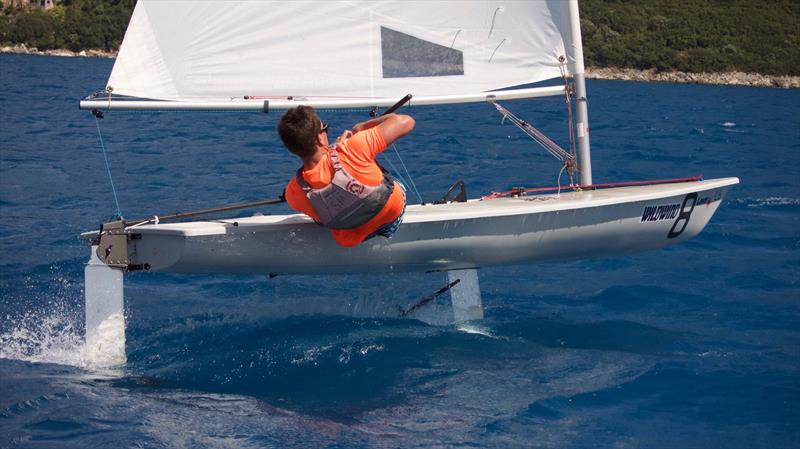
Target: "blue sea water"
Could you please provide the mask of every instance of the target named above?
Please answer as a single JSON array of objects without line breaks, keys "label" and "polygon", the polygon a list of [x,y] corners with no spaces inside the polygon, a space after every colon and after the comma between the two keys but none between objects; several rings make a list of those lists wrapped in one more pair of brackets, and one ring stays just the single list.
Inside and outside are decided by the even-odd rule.
[{"label": "blue sea water", "polygon": [[[104,85],[112,60],[0,55],[0,447],[449,447],[788,448],[800,445],[800,90],[589,81],[594,181],[603,182],[691,176],[741,177],[705,231],[694,240],[663,250],[606,259],[481,269],[480,274],[486,319],[472,329],[397,317],[397,305],[407,306],[445,284],[442,274],[324,276],[198,276],[137,273],[126,277],[127,365],[113,369],[98,368],[83,350],[83,266],[90,253],[77,234],[95,228],[117,212],[93,116],[77,109],[77,99]],[[100,123],[121,210],[131,218],[277,196],[298,162],[282,148],[274,130],[279,113],[121,113],[110,113]],[[426,201],[437,198],[457,179],[465,179],[471,197],[515,186],[555,185],[559,165],[511,125],[502,125],[491,105],[479,104],[410,109],[418,128],[397,146]],[[566,134],[562,99],[511,101],[506,106],[564,144]],[[323,112],[335,132],[365,118],[365,111]],[[446,313],[446,297],[425,310],[429,322]]]}]

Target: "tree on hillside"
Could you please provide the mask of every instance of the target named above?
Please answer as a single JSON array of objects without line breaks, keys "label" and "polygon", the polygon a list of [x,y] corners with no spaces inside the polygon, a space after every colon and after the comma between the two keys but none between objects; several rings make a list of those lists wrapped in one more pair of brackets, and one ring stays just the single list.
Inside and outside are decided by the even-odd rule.
[{"label": "tree on hillside", "polygon": [[101,49],[107,51],[114,51],[118,49],[136,2],[135,0],[65,0],[48,10],[12,8],[5,8],[0,15],[0,43],[24,44],[36,47],[40,49],[67,48],[74,51],[85,49]]},{"label": "tree on hillside", "polygon": [[[778,75],[800,75],[800,0],[771,0],[767,2],[746,0],[580,0],[586,63],[590,65],[640,69],[675,70],[691,72],[736,70]],[[9,5],[0,12],[0,44],[25,44],[43,49],[66,48],[75,51],[86,49],[118,50],[137,0],[63,0],[50,10],[28,9]]]},{"label": "tree on hillside", "polygon": [[693,72],[738,70],[771,74],[800,74],[800,2],[793,0],[776,0],[769,2],[755,2],[748,0],[713,1],[709,0],[675,0],[667,2],[640,0],[582,0],[580,4],[586,60],[592,65]]}]

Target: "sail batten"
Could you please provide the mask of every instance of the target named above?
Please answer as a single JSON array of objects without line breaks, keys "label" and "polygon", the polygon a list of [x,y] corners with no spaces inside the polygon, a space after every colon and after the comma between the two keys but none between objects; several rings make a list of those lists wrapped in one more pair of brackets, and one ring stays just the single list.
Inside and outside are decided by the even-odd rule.
[{"label": "sail batten", "polygon": [[169,0],[139,0],[107,85],[114,95],[166,101],[197,101],[263,96],[398,98],[410,92],[417,98],[450,96],[457,97],[532,83],[561,76],[560,58],[571,48],[564,32],[569,15],[562,0],[523,2],[472,1],[466,2],[434,1],[276,1],[212,0],[192,2]]}]

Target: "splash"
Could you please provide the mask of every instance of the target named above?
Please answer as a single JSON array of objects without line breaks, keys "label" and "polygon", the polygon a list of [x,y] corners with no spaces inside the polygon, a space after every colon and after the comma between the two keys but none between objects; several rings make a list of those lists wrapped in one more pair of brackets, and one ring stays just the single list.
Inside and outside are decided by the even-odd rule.
[{"label": "splash", "polygon": [[29,313],[16,319],[7,316],[6,319],[17,323],[14,328],[0,336],[0,358],[13,359],[36,362],[46,362],[75,365],[78,361],[75,355],[79,352],[79,348],[83,343],[83,339],[76,330],[73,322],[68,318],[58,313],[42,316],[38,313]]},{"label": "splash", "polygon": [[[118,367],[126,362],[124,347],[124,320],[122,316],[111,317],[100,326],[97,337],[89,344],[85,344],[82,326],[77,324],[75,319],[58,311],[52,311],[48,313],[35,312],[26,314],[15,319],[16,325],[8,331],[0,335],[0,358],[40,363],[52,363],[94,370]],[[13,320],[8,315],[6,319]],[[121,338],[122,345],[118,344]]]},{"label": "splash", "polygon": [[480,335],[491,338],[498,338],[493,334],[491,329],[487,326],[476,322],[464,322],[466,323],[461,323],[456,326],[456,330],[469,334],[475,334]]},{"label": "splash", "polygon": [[778,197],[767,197],[765,198],[742,198],[734,200],[734,204],[741,205],[751,208],[762,208],[788,206],[796,206],[800,205],[800,198]]},{"label": "splash", "polygon": [[92,365],[98,367],[115,367],[125,364],[127,360],[125,350],[125,319],[122,314],[116,313],[111,315],[101,322],[91,337],[87,337],[86,342],[81,351],[82,360],[87,361],[91,361]]},{"label": "splash", "polygon": [[337,360],[341,364],[348,364],[353,356],[359,356],[363,357],[368,355],[371,352],[379,352],[385,350],[384,345],[380,344],[368,344],[364,345],[354,346],[349,345],[342,348]]},{"label": "splash", "polygon": [[44,285],[29,276],[24,283],[24,292],[10,304],[36,304],[18,312],[5,314],[0,331],[0,358],[39,363],[50,363],[73,366],[94,371],[101,374],[126,362],[124,349],[125,339],[124,317],[119,314],[110,316],[98,326],[96,334],[90,343],[86,344],[84,336],[83,297],[83,292],[78,283],[71,282],[60,274],[58,266],[52,266],[49,271],[54,276]]}]

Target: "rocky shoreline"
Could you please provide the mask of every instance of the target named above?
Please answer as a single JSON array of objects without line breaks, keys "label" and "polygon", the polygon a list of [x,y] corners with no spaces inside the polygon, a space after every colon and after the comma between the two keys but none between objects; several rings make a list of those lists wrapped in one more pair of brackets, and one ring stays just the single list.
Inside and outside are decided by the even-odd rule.
[{"label": "rocky shoreline", "polygon": [[652,82],[679,83],[702,84],[733,85],[761,87],[792,88],[800,88],[800,76],[785,76],[765,75],[756,73],[734,72],[706,73],[691,73],[675,71],[660,72],[653,69],[643,70],[624,68],[587,67],[586,72],[587,79],[601,79]]},{"label": "rocky shoreline", "polygon": [[0,53],[26,54],[35,55],[60,56],[73,57],[86,57],[109,58],[114,58],[117,56],[117,52],[108,52],[103,50],[95,49],[82,50],[78,52],[76,52],[66,49],[44,50],[45,51],[40,50],[35,47],[29,47],[24,44],[20,44],[18,45],[0,47]]},{"label": "rocky shoreline", "polygon": [[[779,76],[740,72],[702,73],[692,73],[673,71],[663,72],[652,69],[644,70],[625,68],[599,67],[586,67],[586,79],[624,80],[628,81],[728,85],[735,85],[761,87],[790,88],[800,88],[800,76]],[[92,49],[75,52],[64,49],[41,51],[36,48],[32,48],[22,45],[0,47],[0,53],[8,53],[42,55],[59,56],[86,57],[115,58],[118,53]]]}]

